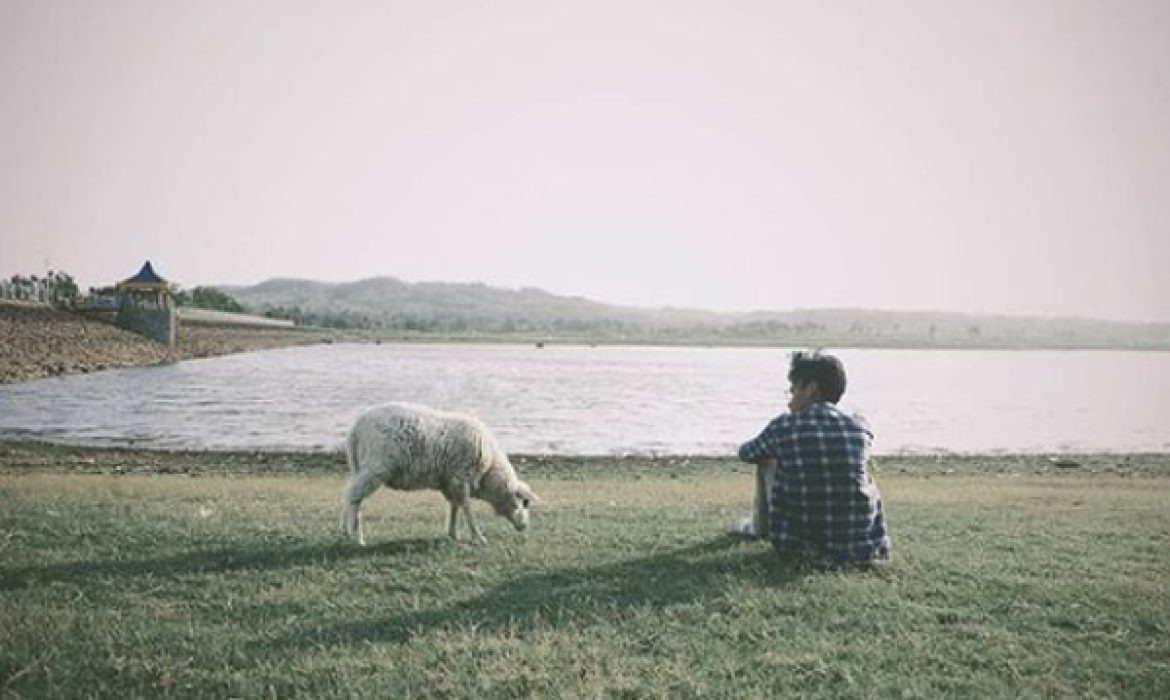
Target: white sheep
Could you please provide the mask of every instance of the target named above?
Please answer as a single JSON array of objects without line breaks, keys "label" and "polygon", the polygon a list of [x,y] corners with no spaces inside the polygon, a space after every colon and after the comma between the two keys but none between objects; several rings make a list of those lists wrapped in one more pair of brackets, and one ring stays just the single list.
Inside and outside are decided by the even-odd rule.
[{"label": "white sheep", "polygon": [[358,418],[349,433],[346,446],[350,477],[345,493],[339,528],[341,535],[365,544],[360,515],[361,502],[381,485],[400,490],[437,489],[449,501],[448,535],[455,540],[457,515],[462,509],[473,540],[482,545],[486,540],[472,513],[470,499],[475,497],[490,503],[498,514],[507,518],[519,532],[528,528],[530,505],[538,499],[529,486],[518,478],[506,454],[486,426],[474,417],[406,403],[393,403],[370,409]]}]

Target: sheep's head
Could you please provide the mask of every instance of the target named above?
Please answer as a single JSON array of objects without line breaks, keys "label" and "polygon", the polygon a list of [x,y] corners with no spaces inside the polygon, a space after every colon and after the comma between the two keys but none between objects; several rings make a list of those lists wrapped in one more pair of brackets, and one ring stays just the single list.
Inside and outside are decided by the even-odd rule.
[{"label": "sheep's head", "polygon": [[529,512],[531,505],[540,500],[527,484],[521,481],[516,481],[508,488],[506,497],[496,505],[497,512],[508,519],[518,531],[525,531],[529,524]]}]

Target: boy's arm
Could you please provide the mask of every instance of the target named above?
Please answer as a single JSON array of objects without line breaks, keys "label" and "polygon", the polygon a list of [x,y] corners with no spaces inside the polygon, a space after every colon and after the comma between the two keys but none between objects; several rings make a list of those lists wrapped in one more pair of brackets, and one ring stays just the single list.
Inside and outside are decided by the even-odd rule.
[{"label": "boy's arm", "polygon": [[777,421],[773,421],[755,438],[742,444],[738,451],[738,458],[744,462],[757,463],[776,456],[770,448]]}]

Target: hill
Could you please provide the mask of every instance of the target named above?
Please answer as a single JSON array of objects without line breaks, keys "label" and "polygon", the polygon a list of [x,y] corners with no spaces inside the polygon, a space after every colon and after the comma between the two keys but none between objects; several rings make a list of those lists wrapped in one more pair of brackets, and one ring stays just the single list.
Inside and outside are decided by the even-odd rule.
[{"label": "hill", "polygon": [[1079,348],[1170,349],[1170,323],[1129,323],[1091,319],[985,316],[933,311],[902,312],[865,309],[810,309],[725,313],[697,309],[632,307],[606,304],[579,297],[560,296],[536,288],[504,289],[479,283],[407,282],[391,277],[377,277],[342,284],[278,277],[253,286],[218,286],[254,312],[294,320],[300,324],[366,331],[389,336],[426,336],[448,338],[497,338],[599,342],[697,344],[751,344],[789,346],[991,348]]}]

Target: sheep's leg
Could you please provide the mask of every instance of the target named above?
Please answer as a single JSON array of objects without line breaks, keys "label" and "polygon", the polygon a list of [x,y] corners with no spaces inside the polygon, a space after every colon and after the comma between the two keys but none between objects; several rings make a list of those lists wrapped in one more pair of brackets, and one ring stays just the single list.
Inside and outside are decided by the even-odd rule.
[{"label": "sheep's leg", "polygon": [[339,527],[341,535],[351,539],[356,540],[358,544],[365,545],[364,535],[361,522],[360,510],[363,500],[381,485],[379,476],[371,472],[356,473],[351,477],[346,490]]},{"label": "sheep's leg", "polygon": [[486,540],[480,528],[473,515],[471,507],[471,489],[470,484],[465,483],[460,486],[458,501],[452,501],[451,533],[453,537],[454,529],[454,516],[456,509],[462,510],[469,529],[472,540],[477,544],[485,544]]},{"label": "sheep's leg", "polygon": [[448,536],[453,540],[457,540],[457,530],[456,532],[457,517],[459,506],[455,500],[449,500],[449,506],[448,529]]}]

